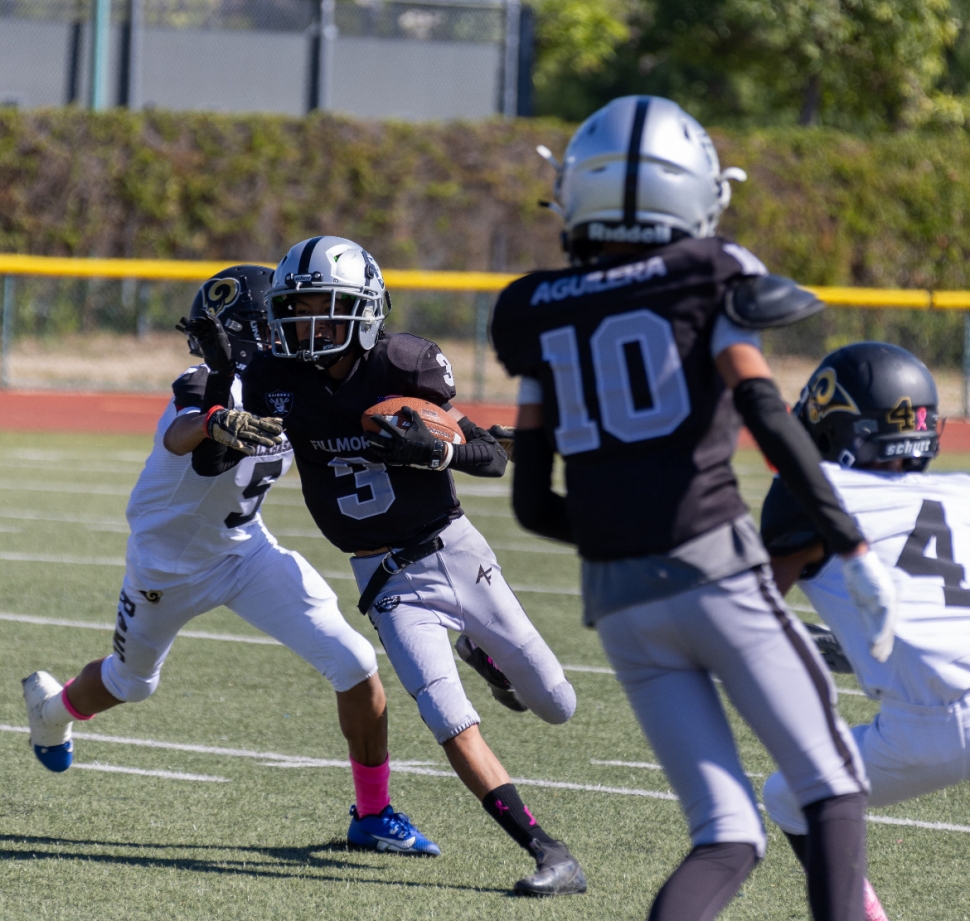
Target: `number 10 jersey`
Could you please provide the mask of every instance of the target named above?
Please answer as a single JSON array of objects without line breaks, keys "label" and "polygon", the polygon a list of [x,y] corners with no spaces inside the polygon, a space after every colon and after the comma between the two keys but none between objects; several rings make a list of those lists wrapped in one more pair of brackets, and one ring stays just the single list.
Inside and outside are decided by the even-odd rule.
[{"label": "number 10 jersey", "polygon": [[[179,414],[200,411],[208,370],[204,365],[187,370],[173,385],[174,396],[157,424],[153,449],[131,494],[126,514],[131,530],[127,551],[127,563],[135,568],[185,576],[210,567],[218,556],[245,552],[245,543],[264,531],[258,509],[271,485],[287,472],[292,462],[293,452],[287,440],[272,448],[259,447],[257,455],[243,458],[236,466],[215,477],[202,477],[193,470],[191,453],[177,457],[163,446],[164,433]],[[241,409],[241,380],[237,377],[232,386],[233,406]]]},{"label": "number 10 jersey", "polygon": [[542,387],[544,425],[549,439],[565,460],[568,510],[573,534],[584,559],[607,560],[666,553],[685,542],[746,514],[730,463],[741,423],[712,359],[712,343],[729,283],[746,275],[765,274],[764,265],[740,245],[715,237],[682,240],[639,256],[596,267],[532,273],[509,286],[498,299],[491,332],[499,358],[511,375],[537,379]]}]

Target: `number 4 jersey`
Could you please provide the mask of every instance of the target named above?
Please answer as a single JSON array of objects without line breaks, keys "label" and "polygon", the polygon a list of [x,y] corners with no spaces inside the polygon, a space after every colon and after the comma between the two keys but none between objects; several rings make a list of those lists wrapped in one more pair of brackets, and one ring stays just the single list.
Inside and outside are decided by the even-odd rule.
[{"label": "number 4 jersey", "polygon": [[567,505],[573,534],[584,559],[607,560],[664,553],[746,513],[730,463],[741,422],[711,357],[738,335],[756,343],[757,338],[733,325],[721,311],[728,284],[745,275],[765,274],[765,266],[744,248],[717,237],[679,241],[636,258],[590,270],[577,268],[533,273],[515,282],[499,296],[491,331],[498,357],[511,375],[537,379],[541,386],[544,425],[549,438],[566,463]]},{"label": "number 4 jersey", "polygon": [[[962,698],[970,688],[970,542],[970,476],[963,474],[897,474],[847,469],[827,462],[821,466],[848,512],[854,516],[871,547],[893,576],[900,608],[894,650],[886,663],[878,663],[869,653],[864,624],[846,589],[839,558],[827,558],[820,567],[812,567],[798,583],[818,613],[833,630],[847,654],[867,695],[878,698],[887,697],[917,706],[944,706]],[[785,556],[822,541],[785,486],[776,477],[762,510],[762,534],[771,556]]]},{"label": "number 4 jersey", "polygon": [[[159,421],[154,438],[154,447],[132,492],[126,513],[131,530],[127,552],[129,566],[185,576],[212,565],[213,559],[225,554],[242,553],[251,537],[263,531],[258,509],[267,491],[288,469],[292,461],[292,449],[287,441],[271,449],[259,448],[259,454],[245,458],[233,468],[218,476],[202,477],[193,470],[191,453],[180,457],[171,453],[163,446],[163,435],[178,415],[199,412],[209,370],[204,365],[187,370],[173,385],[174,396]],[[234,407],[241,408],[241,382],[237,376],[232,389]]]}]

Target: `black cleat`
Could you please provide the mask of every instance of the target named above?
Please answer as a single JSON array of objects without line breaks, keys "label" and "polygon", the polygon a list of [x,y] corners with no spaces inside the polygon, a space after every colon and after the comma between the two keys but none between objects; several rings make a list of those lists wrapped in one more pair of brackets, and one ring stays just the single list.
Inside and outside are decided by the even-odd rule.
[{"label": "black cleat", "polygon": [[474,669],[487,683],[494,698],[505,707],[516,712],[524,712],[529,709],[520,699],[508,679],[481,648],[477,647],[468,636],[460,634],[455,644],[455,648],[460,658]]},{"label": "black cleat", "polygon": [[810,634],[820,654],[831,672],[845,674],[852,674],[854,670],[838,640],[829,628],[817,624],[805,623],[806,628]]},{"label": "black cleat", "polygon": [[543,844],[533,838],[531,849],[538,865],[535,873],[516,882],[513,888],[515,894],[538,897],[559,895],[578,894],[586,892],[587,884],[582,868],[563,842],[558,842]]}]

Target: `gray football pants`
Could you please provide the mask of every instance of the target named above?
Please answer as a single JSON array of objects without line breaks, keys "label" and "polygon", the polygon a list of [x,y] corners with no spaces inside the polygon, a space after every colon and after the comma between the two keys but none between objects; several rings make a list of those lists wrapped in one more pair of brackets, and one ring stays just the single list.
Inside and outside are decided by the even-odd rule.
[{"label": "gray football pants", "polygon": [[[443,548],[390,578],[368,613],[390,661],[407,692],[416,700],[421,716],[440,745],[481,721],[461,684],[448,633],[448,629],[468,635],[508,677],[523,703],[546,723],[565,723],[575,712],[576,696],[556,657],[534,627],[502,575],[501,569],[486,541],[465,516],[450,524],[442,534]],[[361,592],[381,562],[382,555],[352,558],[352,567]]]},{"label": "gray football pants", "polygon": [[831,678],[801,622],[788,612],[765,570],[749,571],[657,601],[639,605],[602,617],[596,625],[601,641],[642,727],[683,807],[694,846],[733,842],[753,844],[761,857],[767,844],[754,793],[745,774],[713,678],[720,678],[728,697],[776,761],[801,807],[832,796],[867,791],[864,767],[851,734],[835,710],[836,694]]}]

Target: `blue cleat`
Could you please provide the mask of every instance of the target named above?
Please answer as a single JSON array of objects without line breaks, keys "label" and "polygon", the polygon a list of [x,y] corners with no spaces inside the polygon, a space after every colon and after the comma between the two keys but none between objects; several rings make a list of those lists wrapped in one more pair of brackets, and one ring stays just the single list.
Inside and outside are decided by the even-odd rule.
[{"label": "blue cleat", "polygon": [[395,813],[389,804],[380,814],[360,817],[355,806],[351,806],[350,813],[352,819],[348,833],[348,842],[351,847],[394,853],[431,856],[440,856],[440,849],[437,844],[424,836],[410,821],[409,817],[401,813]]},{"label": "blue cleat", "polygon": [[60,694],[63,689],[59,682],[46,672],[38,671],[22,681],[24,698],[26,704],[30,734],[30,740],[36,757],[44,767],[53,772],[64,772],[71,766],[73,758],[73,744],[71,738],[72,721],[54,724],[45,718],[44,709],[48,701]]}]

